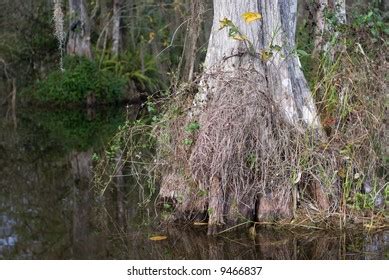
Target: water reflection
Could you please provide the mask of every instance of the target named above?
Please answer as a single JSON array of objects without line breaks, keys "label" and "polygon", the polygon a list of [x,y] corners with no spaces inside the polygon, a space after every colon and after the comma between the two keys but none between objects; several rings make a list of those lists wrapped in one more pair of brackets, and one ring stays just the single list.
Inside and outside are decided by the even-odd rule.
[{"label": "water reflection", "polygon": [[[54,112],[32,111],[18,112],[18,127],[14,126],[12,120],[0,115],[0,258],[7,259],[218,259],[383,259],[389,256],[389,233],[384,231],[369,235],[362,234],[317,232],[283,232],[262,228],[254,239],[249,236],[247,228],[217,237],[208,237],[204,228],[197,228],[188,226],[176,228],[159,227],[153,207],[141,207],[142,194],[121,171],[116,176],[113,184],[103,199],[99,198],[91,187],[93,158],[93,154],[101,150],[113,134],[118,125],[123,122],[125,113],[117,109],[112,112],[99,113],[75,112]],[[152,234],[164,234],[168,236],[168,240],[153,242],[147,238]]]}]

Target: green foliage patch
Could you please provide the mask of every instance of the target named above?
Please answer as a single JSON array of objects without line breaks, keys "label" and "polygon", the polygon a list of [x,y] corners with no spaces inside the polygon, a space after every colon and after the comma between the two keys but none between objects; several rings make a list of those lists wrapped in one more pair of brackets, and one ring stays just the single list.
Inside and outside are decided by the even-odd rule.
[{"label": "green foliage patch", "polygon": [[93,96],[97,104],[104,104],[118,102],[124,97],[124,88],[126,84],[126,79],[107,69],[100,69],[96,61],[78,57],[67,57],[65,60],[65,72],[58,70],[50,73],[47,78],[36,83],[35,87],[29,97],[35,102],[54,105],[79,104],[86,103],[88,96]]}]

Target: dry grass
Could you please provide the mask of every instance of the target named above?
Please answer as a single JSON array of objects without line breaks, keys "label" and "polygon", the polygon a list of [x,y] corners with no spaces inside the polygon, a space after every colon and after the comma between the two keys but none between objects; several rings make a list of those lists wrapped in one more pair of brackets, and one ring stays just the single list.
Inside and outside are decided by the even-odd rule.
[{"label": "dry grass", "polygon": [[[304,134],[283,120],[282,116],[272,98],[262,89],[266,88],[261,74],[252,69],[248,70],[241,69],[236,72],[239,76],[229,73],[212,74],[212,82],[218,86],[203,113],[196,119],[185,113],[172,120],[165,133],[170,135],[170,140],[165,144],[171,152],[167,164],[168,168],[164,171],[160,194],[162,198],[173,203],[178,214],[173,217],[206,217],[210,224],[235,224],[240,220],[269,220],[292,217],[297,204],[307,203],[319,211],[323,210],[331,212],[339,207],[339,183],[335,175],[337,164],[334,154],[330,149],[323,149],[324,143],[318,140],[313,131]],[[188,135],[184,128],[198,122],[199,129]],[[194,142],[190,145],[183,144],[188,136]],[[311,190],[312,181],[317,188],[309,194],[307,190]]]}]

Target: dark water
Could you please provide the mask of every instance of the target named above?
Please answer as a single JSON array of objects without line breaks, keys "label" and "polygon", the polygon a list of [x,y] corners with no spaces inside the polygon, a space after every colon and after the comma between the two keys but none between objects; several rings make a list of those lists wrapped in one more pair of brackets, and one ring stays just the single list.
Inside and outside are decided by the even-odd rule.
[{"label": "dark water", "polygon": [[[216,237],[207,237],[205,229],[198,227],[163,228],[158,226],[153,206],[143,206],[144,193],[132,184],[128,177],[124,177],[106,192],[104,198],[98,197],[91,184],[92,176],[93,154],[101,152],[120,124],[124,122],[127,112],[118,108],[106,111],[94,112],[74,111],[70,112],[26,110],[18,111],[16,115],[7,114],[5,108],[0,109],[0,259],[7,259],[385,259],[389,258],[389,232],[380,232],[372,234],[342,233],[331,233],[318,231],[298,232],[290,232],[261,229],[255,239],[250,238],[246,229]],[[162,234],[169,236],[167,240],[157,242],[149,240],[149,235]]]}]

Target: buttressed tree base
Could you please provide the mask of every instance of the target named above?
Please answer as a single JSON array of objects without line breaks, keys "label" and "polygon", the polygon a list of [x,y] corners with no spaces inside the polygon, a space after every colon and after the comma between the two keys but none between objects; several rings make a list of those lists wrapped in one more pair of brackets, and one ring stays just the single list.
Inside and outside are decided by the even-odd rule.
[{"label": "buttressed tree base", "polygon": [[[303,159],[312,164],[319,162],[330,174],[337,165],[330,154],[324,155],[318,148],[325,140],[310,91],[301,69],[295,43],[297,12],[297,1],[282,0],[276,1],[265,0],[257,1],[228,1],[214,0],[214,19],[205,64],[205,69],[201,78],[188,115],[172,124],[174,138],[171,145],[178,145],[173,150],[175,162],[171,162],[162,179],[160,194],[161,199],[173,202],[176,210],[175,219],[208,219],[209,234],[215,233],[218,226],[236,224],[240,221],[267,221],[275,219],[292,219],[296,211],[298,197],[303,187],[310,192],[314,202],[323,210],[327,211],[336,204],[336,181],[326,188],[317,181],[314,168],[304,174],[301,166]],[[191,141],[186,141],[187,133],[182,132],[185,128],[196,127],[191,132]],[[312,153],[306,154],[308,148]]]}]

